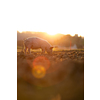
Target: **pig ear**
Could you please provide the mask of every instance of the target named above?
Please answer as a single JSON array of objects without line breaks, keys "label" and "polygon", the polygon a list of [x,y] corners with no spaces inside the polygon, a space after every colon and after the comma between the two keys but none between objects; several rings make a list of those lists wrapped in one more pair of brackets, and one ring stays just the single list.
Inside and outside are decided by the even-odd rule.
[{"label": "pig ear", "polygon": [[50,47],[50,49],[53,49],[53,47]]}]

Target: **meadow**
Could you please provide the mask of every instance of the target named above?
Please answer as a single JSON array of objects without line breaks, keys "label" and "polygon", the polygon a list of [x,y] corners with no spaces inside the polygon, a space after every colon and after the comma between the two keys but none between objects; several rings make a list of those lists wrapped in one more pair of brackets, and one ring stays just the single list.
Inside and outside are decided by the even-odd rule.
[{"label": "meadow", "polygon": [[22,51],[21,53],[22,48],[21,47],[17,47],[17,99],[20,100],[84,100],[84,49],[72,50],[65,50],[53,49],[53,51],[52,55],[48,55],[47,53],[43,54],[41,54],[41,50],[32,50],[32,52],[29,56],[29,54],[25,55]]}]

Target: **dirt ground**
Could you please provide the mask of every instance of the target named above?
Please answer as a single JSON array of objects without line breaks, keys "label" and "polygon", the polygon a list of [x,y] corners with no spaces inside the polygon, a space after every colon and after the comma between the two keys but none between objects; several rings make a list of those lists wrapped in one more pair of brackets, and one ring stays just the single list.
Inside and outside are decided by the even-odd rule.
[{"label": "dirt ground", "polygon": [[32,52],[31,56],[30,54],[24,55],[24,53],[17,52],[17,100],[84,100],[84,50],[63,50],[61,51],[53,51],[53,54],[51,55],[46,54],[48,53],[42,54],[40,53],[42,52]]}]

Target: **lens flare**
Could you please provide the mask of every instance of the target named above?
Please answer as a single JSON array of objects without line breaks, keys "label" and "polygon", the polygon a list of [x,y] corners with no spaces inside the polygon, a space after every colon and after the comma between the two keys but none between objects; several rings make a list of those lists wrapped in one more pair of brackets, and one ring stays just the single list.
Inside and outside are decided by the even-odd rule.
[{"label": "lens flare", "polygon": [[32,70],[32,73],[35,78],[43,78],[45,76],[46,72],[45,68],[42,66],[34,66]]},{"label": "lens flare", "polygon": [[33,67],[38,66],[42,66],[47,70],[50,66],[50,62],[47,58],[43,56],[38,56],[40,57],[35,58],[33,62]]},{"label": "lens flare", "polygon": [[33,62],[33,64],[32,73],[35,78],[43,78],[45,76],[46,72],[46,71],[50,66],[50,62],[47,58],[43,56],[38,56],[40,57],[35,58]]}]

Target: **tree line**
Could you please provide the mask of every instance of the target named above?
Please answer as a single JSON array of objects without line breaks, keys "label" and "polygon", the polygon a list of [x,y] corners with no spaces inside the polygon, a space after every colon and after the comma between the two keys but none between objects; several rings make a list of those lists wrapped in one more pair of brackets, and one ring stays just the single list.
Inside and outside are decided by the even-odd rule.
[{"label": "tree line", "polygon": [[23,40],[29,37],[34,37],[34,36],[42,38],[46,40],[53,45],[64,46],[65,47],[69,47],[71,43],[71,46],[76,45],[78,49],[79,48],[84,48],[84,37],[79,36],[76,34],[73,36],[72,36],[69,34],[66,35],[62,34],[59,33],[53,36],[49,35],[45,32],[32,32],[28,31],[20,33],[21,32],[17,31],[17,46],[22,46],[23,44]]}]

